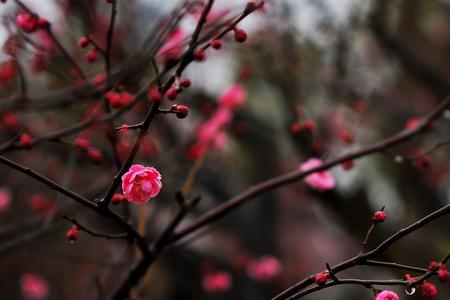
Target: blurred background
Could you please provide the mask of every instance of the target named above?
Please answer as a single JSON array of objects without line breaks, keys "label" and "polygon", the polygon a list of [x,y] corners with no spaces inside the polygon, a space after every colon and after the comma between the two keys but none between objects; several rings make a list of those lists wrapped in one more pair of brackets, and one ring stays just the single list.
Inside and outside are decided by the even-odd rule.
[{"label": "blurred background", "polygon": [[[191,64],[183,75],[192,81],[192,86],[181,94],[176,103],[189,106],[189,116],[181,121],[173,115],[161,115],[155,121],[135,162],[156,167],[164,177],[161,195],[142,206],[120,202],[115,208],[151,239],[170,219],[173,213],[176,192],[183,184],[198,159],[194,149],[199,128],[214,114],[221,94],[233,84],[238,84],[246,91],[246,103],[234,113],[232,122],[223,130],[222,140],[208,152],[196,178],[191,195],[202,197],[201,202],[183,223],[182,227],[213,207],[266,179],[297,169],[300,164],[313,156],[327,161],[349,150],[364,147],[400,131],[414,120],[426,114],[450,92],[450,1],[438,0],[273,0],[244,20],[238,27],[247,31],[248,41],[239,45],[227,34],[220,50],[209,49],[205,62]],[[348,259],[359,252],[373,212],[385,207],[388,219],[377,228],[369,243],[369,248],[450,201],[449,112],[432,130],[398,147],[355,161],[353,166],[338,166],[330,170],[338,185],[332,191],[318,192],[299,181],[258,197],[213,225],[166,251],[133,292],[133,299],[249,299],[268,299],[307,276],[322,271],[327,261],[332,265]],[[67,215],[96,230],[112,233],[121,232],[113,224],[31,179],[0,165],[0,299],[34,299],[23,291],[24,274],[34,274],[49,287],[45,299],[103,299],[117,288],[130,267],[139,258],[133,246],[124,241],[95,238],[83,232],[75,243],[68,242],[64,234],[72,225],[61,217]],[[23,105],[17,100],[24,83],[17,79],[0,81],[0,143],[6,142],[25,129],[34,137],[72,125],[84,119],[101,99],[101,90],[88,89],[77,81],[74,71],[48,37],[40,32],[25,34],[16,28],[14,19],[21,10],[12,0],[0,4],[0,45],[5,45],[0,56],[0,72],[10,60],[17,62],[31,102]],[[153,57],[163,66],[161,46],[177,29],[185,33],[184,44],[195,26],[199,11],[186,12],[175,25],[172,21],[182,14],[183,1],[137,1],[118,1],[118,13],[112,53],[114,81],[130,93],[135,93],[155,76],[151,62]],[[116,172],[104,126],[96,126],[54,142],[43,142],[29,150],[5,151],[3,155],[43,174],[90,199],[102,196]],[[100,59],[90,64],[84,59],[85,51],[77,45],[79,37],[91,36],[103,47],[109,20],[109,4],[99,0],[33,1],[23,2],[50,22],[56,37],[94,83],[104,73],[104,66]],[[426,268],[431,260],[441,260],[450,250],[449,230],[450,218],[444,217],[403,239],[387,250],[379,259]],[[217,0],[206,27],[212,32],[243,11],[246,1]],[[372,292],[364,287],[338,286],[309,295],[303,299],[372,299]],[[342,273],[341,278],[401,279],[405,272],[373,267],[358,267]],[[150,105],[145,99],[115,121],[115,126],[140,123]],[[101,163],[77,150],[73,143],[79,137],[87,138],[103,156]],[[122,161],[126,156],[136,133],[131,130],[119,132]],[[263,257],[272,259],[267,276],[255,275],[251,267]],[[207,276],[219,272],[226,275],[221,288],[211,291]],[[450,287],[434,280],[439,292],[437,299],[450,299]],[[393,287],[402,299],[421,299],[420,291],[409,297],[401,288]],[[306,131],[304,125],[312,122],[315,128]],[[13,56],[7,51],[12,47],[18,48]]]}]

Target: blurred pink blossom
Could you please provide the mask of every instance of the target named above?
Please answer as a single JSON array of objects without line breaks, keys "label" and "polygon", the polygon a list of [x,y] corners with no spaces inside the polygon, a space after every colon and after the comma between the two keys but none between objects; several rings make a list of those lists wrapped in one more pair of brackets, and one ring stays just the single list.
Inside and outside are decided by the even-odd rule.
[{"label": "blurred pink blossom", "polygon": [[183,50],[184,46],[183,42],[187,36],[186,32],[179,28],[177,28],[169,35],[164,45],[159,49],[158,56],[164,64],[171,60],[175,60],[179,58]]},{"label": "blurred pink blossom", "polygon": [[222,93],[219,97],[219,101],[220,105],[227,108],[232,110],[240,108],[245,102],[247,96],[245,91],[241,86],[237,84],[233,84],[224,91]]},{"label": "blurred pink blossom", "polygon": [[[304,178],[304,182],[313,188],[320,191],[325,191],[330,190],[334,188],[336,184],[334,179],[328,171],[320,171],[322,172],[317,172],[309,175]],[[312,158],[300,165],[300,170],[304,172],[313,169],[322,165],[322,161],[316,158]]]},{"label": "blurred pink blossom", "polygon": [[20,282],[22,291],[24,295],[27,299],[38,300],[47,298],[49,291],[48,284],[44,278],[37,274],[33,273],[26,273],[22,275]]},{"label": "blurred pink blossom", "polygon": [[11,193],[9,189],[4,187],[2,188],[0,188],[0,213],[5,212],[8,208],[10,204],[11,200]]},{"label": "blurred pink blossom", "polygon": [[232,279],[229,273],[224,271],[220,271],[220,272],[211,273],[207,274],[203,277],[202,282],[203,289],[207,292],[222,292],[226,291],[231,288],[232,283]]},{"label": "blurred pink blossom", "polygon": [[280,261],[276,258],[272,256],[264,256],[250,262],[247,268],[247,272],[250,277],[256,280],[263,281],[268,281],[280,274],[282,268]]}]

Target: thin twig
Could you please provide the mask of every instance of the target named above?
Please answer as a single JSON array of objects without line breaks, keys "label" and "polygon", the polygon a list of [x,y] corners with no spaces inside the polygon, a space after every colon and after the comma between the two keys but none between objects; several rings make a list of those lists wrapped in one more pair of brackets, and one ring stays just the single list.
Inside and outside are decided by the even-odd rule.
[{"label": "thin twig", "polygon": [[84,231],[89,234],[95,237],[99,237],[109,239],[125,239],[130,237],[127,233],[113,234],[102,233],[97,231],[95,231],[79,223],[76,219],[69,217],[65,215],[63,218],[77,226],[80,230]]}]

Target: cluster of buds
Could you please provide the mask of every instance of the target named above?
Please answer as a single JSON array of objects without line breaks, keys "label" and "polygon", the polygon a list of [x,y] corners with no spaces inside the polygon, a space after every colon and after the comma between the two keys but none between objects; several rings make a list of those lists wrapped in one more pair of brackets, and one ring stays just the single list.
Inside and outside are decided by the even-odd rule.
[{"label": "cluster of buds", "polygon": [[38,17],[37,15],[31,14],[27,12],[22,12],[17,15],[16,20],[16,25],[22,30],[27,33],[31,33],[37,31],[38,29],[45,28],[49,26],[49,22],[46,19]]},{"label": "cluster of buds", "polygon": [[[182,89],[189,88],[192,84],[189,78],[177,78],[175,84],[170,87],[166,92],[166,97],[170,100],[176,100],[177,96],[184,90]],[[149,92],[149,98],[152,102],[156,102],[161,100],[161,95],[158,89],[154,88],[151,88]]]},{"label": "cluster of buds", "polygon": [[[86,60],[90,63],[96,61],[97,57],[97,49],[94,43],[94,45],[90,50],[86,52],[85,57]],[[81,37],[78,42],[78,44],[82,49],[86,48],[89,44],[93,43],[93,40],[89,37]]]},{"label": "cluster of buds", "polygon": [[125,91],[121,91],[119,92],[108,92],[105,97],[111,106],[111,107],[115,109],[119,109],[124,107],[128,105],[132,100],[133,99],[133,95]]},{"label": "cluster of buds", "polygon": [[449,274],[446,265],[440,262],[432,261],[429,265],[427,269],[431,271],[437,269],[438,274],[437,276],[440,282],[445,283],[449,281]]},{"label": "cluster of buds", "polygon": [[312,135],[316,132],[316,125],[314,121],[312,120],[306,120],[302,122],[298,121],[292,124],[291,128],[291,132],[295,134],[299,133],[303,131],[304,131],[309,134]]},{"label": "cluster of buds", "polygon": [[79,137],[75,140],[74,144],[81,152],[86,153],[93,163],[98,164],[102,162],[103,160],[103,155],[101,151],[93,147],[88,139],[83,137]]}]

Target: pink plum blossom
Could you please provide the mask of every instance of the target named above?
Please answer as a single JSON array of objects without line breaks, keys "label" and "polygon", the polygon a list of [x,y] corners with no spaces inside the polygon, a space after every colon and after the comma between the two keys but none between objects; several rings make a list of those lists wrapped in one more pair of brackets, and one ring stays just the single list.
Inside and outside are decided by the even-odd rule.
[{"label": "pink plum blossom", "polygon": [[127,199],[138,204],[144,203],[157,196],[162,188],[161,176],[159,172],[153,167],[145,167],[141,165],[136,164],[130,167],[129,171],[122,176],[122,189]]},{"label": "pink plum blossom", "polygon": [[6,211],[8,208],[10,204],[11,200],[11,193],[9,189],[7,188],[0,188],[0,213]]},{"label": "pink plum blossom", "polygon": [[175,60],[179,58],[183,50],[184,46],[184,41],[187,36],[186,32],[179,28],[177,28],[170,34],[165,43],[158,52],[158,56],[164,64],[171,60]]},{"label": "pink plum blossom", "polygon": [[250,262],[247,268],[247,272],[250,277],[256,280],[263,281],[268,281],[272,279],[278,275],[281,271],[281,265],[280,261],[276,258],[272,256],[264,256]]},{"label": "pink plum blossom", "polygon": [[233,84],[224,91],[219,97],[219,101],[220,105],[227,108],[232,110],[236,109],[240,107],[245,103],[246,99],[247,96],[245,91],[241,86],[237,84]]},{"label": "pink plum blossom", "polygon": [[[334,179],[328,171],[320,171],[322,172],[317,172],[309,175],[304,178],[304,182],[313,188],[320,191],[325,191],[330,190],[334,188],[336,184]],[[322,165],[322,161],[316,158],[312,158],[300,165],[300,171],[305,172],[320,166]]]},{"label": "pink plum blossom", "polygon": [[203,289],[207,292],[213,293],[216,292],[223,292],[227,290],[231,287],[232,281],[232,279],[229,273],[224,271],[220,271],[220,272],[211,273],[207,274],[203,277],[202,282]]},{"label": "pink plum blossom", "polygon": [[48,297],[49,291],[48,284],[46,280],[39,275],[34,273],[26,273],[22,275],[20,280],[22,292],[27,299],[38,300],[44,299]]},{"label": "pink plum blossom", "polygon": [[399,296],[395,293],[391,291],[387,290],[385,290],[376,295],[375,300],[400,300]]},{"label": "pink plum blossom", "polygon": [[204,145],[208,144],[210,141],[216,149],[220,149],[224,147],[226,143],[227,139],[226,135],[221,130],[231,121],[232,115],[229,109],[223,108],[219,108],[213,115],[210,119],[200,126],[198,133],[198,143]]}]

